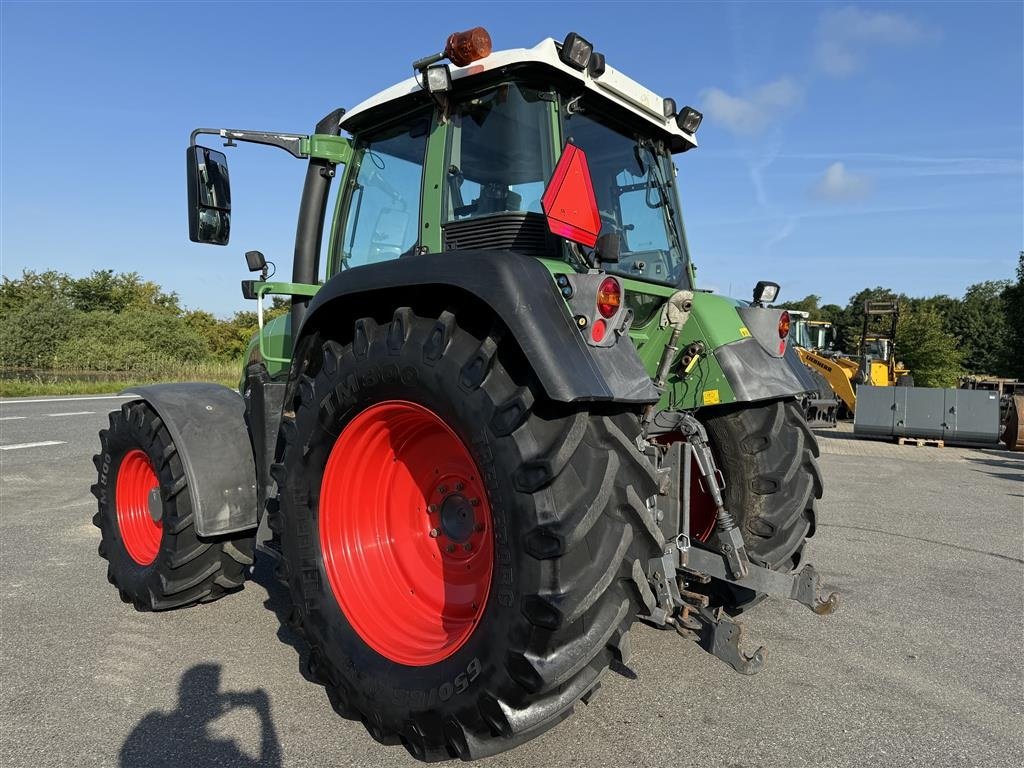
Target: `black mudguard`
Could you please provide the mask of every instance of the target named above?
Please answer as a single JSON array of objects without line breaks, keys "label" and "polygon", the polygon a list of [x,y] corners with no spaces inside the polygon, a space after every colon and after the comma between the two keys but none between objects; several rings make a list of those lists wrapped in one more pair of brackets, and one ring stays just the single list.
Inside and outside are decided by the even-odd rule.
[{"label": "black mudguard", "polygon": [[782,355],[772,354],[754,338],[747,338],[716,348],[714,354],[738,401],[756,401],[796,396],[816,389],[816,385],[807,368],[803,365],[795,351],[787,346]]},{"label": "black mudguard", "polygon": [[405,291],[404,300],[424,299],[432,292],[450,296],[452,291],[469,296],[491,309],[515,338],[550,400],[562,402],[587,401],[610,401],[640,404],[656,402],[660,397],[626,333],[612,346],[602,348],[587,346],[548,270],[537,259],[505,251],[461,251],[419,255],[345,270],[327,282],[312,300],[294,348],[300,350],[304,339],[316,331],[354,320],[351,308],[356,301],[366,308],[395,303],[386,292]]},{"label": "black mudguard", "polygon": [[194,522],[197,535],[205,537],[234,533],[253,528],[257,525],[257,492],[255,460],[246,424],[244,402],[238,392],[217,384],[203,383],[173,383],[131,388],[122,394],[134,395],[150,404],[167,427],[183,466],[195,517]]}]

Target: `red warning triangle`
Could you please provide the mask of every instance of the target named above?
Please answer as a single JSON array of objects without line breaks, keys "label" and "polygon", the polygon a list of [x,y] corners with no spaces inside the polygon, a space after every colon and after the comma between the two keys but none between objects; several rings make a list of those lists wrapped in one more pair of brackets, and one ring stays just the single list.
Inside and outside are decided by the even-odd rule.
[{"label": "red warning triangle", "polygon": [[595,245],[601,227],[600,216],[593,188],[585,153],[573,144],[567,144],[541,199],[542,208],[546,216],[550,231],[555,234],[588,247]]}]

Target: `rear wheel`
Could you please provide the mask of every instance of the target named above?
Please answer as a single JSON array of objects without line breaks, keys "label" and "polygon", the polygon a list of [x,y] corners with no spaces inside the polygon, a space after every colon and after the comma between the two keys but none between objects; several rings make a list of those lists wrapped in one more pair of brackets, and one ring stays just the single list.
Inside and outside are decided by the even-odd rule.
[{"label": "rear wheel", "polygon": [[[814,534],[816,523],[816,501],[822,497],[823,485],[817,460],[819,450],[815,436],[808,426],[799,404],[793,399],[751,403],[700,412],[715,458],[725,480],[724,503],[741,528],[748,557],[756,564],[778,571],[791,571],[800,564],[806,542]],[[712,596],[714,603],[736,615],[760,601],[753,591],[713,581]],[[708,495],[696,485],[692,489],[692,529],[697,539],[706,540],[713,534],[715,510]]]},{"label": "rear wheel", "polygon": [[346,341],[315,339],[282,428],[283,456],[274,469],[281,504],[270,520],[282,543],[282,570],[294,603],[294,625],[310,642],[309,672],[321,682],[338,713],[362,721],[374,738],[385,743],[401,742],[417,759],[478,758],[515,747],[558,723],[593,694],[609,661],[629,656],[628,630],[641,602],[636,572],[646,589],[643,568],[663,542],[646,502],[657,490],[651,467],[633,442],[640,429],[636,414],[614,409],[597,410],[546,401],[516,348],[486,327],[466,327],[450,312],[424,318],[403,307],[386,323],[360,319]]},{"label": "rear wheel", "polygon": [[100,432],[102,452],[94,457],[99,481],[91,488],[99,503],[93,522],[101,531],[100,556],[108,560],[107,578],[119,591],[121,598],[139,610],[161,610],[212,601],[242,586],[248,566],[253,563],[254,536],[206,541],[196,536],[186,478],[175,446],[160,418],[146,402],[135,401],[110,414],[110,428]]}]

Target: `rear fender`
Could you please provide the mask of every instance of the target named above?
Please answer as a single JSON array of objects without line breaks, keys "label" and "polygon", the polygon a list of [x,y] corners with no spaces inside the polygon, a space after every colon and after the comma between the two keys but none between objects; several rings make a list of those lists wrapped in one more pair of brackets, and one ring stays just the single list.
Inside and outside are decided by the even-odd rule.
[{"label": "rear fender", "polygon": [[131,388],[124,392],[148,403],[160,417],[172,438],[184,470],[192,505],[196,534],[205,537],[234,533],[254,528],[257,523],[257,488],[254,455],[245,420],[245,405],[239,393],[221,385],[208,383],[173,383]]},{"label": "rear fender", "polygon": [[[791,397],[815,389],[816,385],[792,348],[778,337],[778,324],[781,311],[741,306],[736,301],[712,294],[695,293],[691,315],[679,339],[680,358],[699,344],[705,350],[686,374],[684,362],[680,359],[670,369],[667,390],[659,406],[676,410]],[[641,355],[649,371],[654,371],[671,330],[654,319],[648,327],[635,332],[642,342]]]},{"label": "rear fender", "polygon": [[[460,296],[470,301],[472,307],[494,313],[515,340],[549,399],[560,402],[601,401],[641,405],[658,401],[659,396],[627,333],[608,347],[591,347],[585,342],[547,268],[539,260],[508,251],[465,251],[417,255],[346,270],[329,280],[314,297],[295,344],[299,360],[305,343],[320,331],[345,334],[359,316],[379,314],[409,301],[409,305],[444,309]],[[299,362],[293,361],[290,380],[296,380]]]}]

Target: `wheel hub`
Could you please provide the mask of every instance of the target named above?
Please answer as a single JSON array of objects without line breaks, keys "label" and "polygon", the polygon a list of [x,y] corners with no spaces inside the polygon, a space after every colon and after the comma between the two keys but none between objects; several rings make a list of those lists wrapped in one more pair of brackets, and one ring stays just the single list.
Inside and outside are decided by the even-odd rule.
[{"label": "wheel hub", "polygon": [[153,522],[159,524],[162,520],[162,500],[159,487],[155,486],[150,491],[148,497],[148,512]]},{"label": "wheel hub", "polygon": [[456,493],[447,496],[441,505],[440,514],[440,522],[441,530],[445,537],[457,543],[463,543],[469,539],[474,530],[476,523],[473,513],[473,508],[467,498],[461,494]]}]

